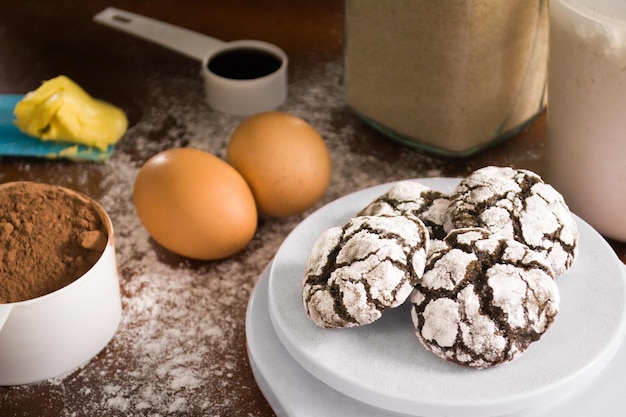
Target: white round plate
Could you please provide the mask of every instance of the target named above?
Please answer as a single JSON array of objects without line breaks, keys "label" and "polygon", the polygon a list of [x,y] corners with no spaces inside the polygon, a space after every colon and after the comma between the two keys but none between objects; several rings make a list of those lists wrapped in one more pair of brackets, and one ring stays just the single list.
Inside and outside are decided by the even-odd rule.
[{"label": "white round plate", "polygon": [[[409,312],[409,303],[385,313],[382,318],[370,325],[347,329],[324,329],[316,326],[305,314],[302,302],[302,283],[305,261],[314,242],[322,231],[330,227],[342,225],[375,198],[389,189],[392,184],[383,184],[342,197],[317,211],[302,222],[285,240],[276,254],[269,274],[268,299],[270,317],[279,339],[296,361],[315,377],[341,393],[375,407],[412,416],[436,417],[447,416],[480,417],[501,415],[543,407],[577,390],[601,371],[614,355],[626,333],[626,274],[619,260],[605,240],[585,222],[576,217],[580,233],[579,256],[571,270],[567,274],[557,278],[561,296],[560,312],[553,325],[541,340],[531,345],[525,354],[515,361],[485,370],[476,370],[442,360],[424,348],[414,334]],[[449,193],[458,183],[458,179],[433,178],[417,180],[428,186]]]}]

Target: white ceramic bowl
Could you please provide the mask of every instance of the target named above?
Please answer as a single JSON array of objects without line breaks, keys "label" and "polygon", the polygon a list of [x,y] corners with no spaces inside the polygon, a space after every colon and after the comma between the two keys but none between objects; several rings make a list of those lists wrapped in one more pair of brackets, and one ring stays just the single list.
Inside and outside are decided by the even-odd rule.
[{"label": "white ceramic bowl", "polygon": [[[121,300],[115,254],[112,223],[106,212],[95,202],[91,200],[99,213],[108,231],[108,238],[106,247],[96,264],[81,277],[64,287],[47,295],[20,302],[0,304],[0,385],[4,386],[25,384],[37,382],[66,374],[87,363],[107,345],[117,330],[121,317]],[[71,190],[65,189],[68,193],[87,198]]]}]

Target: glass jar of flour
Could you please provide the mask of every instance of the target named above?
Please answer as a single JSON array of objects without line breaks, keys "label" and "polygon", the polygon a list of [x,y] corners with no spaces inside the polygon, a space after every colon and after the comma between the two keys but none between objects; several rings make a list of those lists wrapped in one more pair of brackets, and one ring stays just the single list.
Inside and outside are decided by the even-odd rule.
[{"label": "glass jar of flour", "polygon": [[413,147],[444,155],[467,156],[506,138],[519,131],[544,110],[547,101],[546,92],[548,46],[548,1],[516,0],[345,0],[345,95],[348,106],[365,121],[388,136]]},{"label": "glass jar of flour", "polygon": [[626,3],[622,0],[552,0],[550,8],[551,20],[549,82],[550,105],[548,109],[546,150],[547,180],[562,193],[570,209],[607,237],[626,242],[626,117]]}]

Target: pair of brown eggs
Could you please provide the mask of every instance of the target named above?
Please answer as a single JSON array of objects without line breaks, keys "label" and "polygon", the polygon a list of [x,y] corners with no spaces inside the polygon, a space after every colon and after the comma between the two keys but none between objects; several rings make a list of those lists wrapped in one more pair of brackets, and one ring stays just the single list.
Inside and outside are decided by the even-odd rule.
[{"label": "pair of brown eggs", "polygon": [[133,198],[136,211],[142,224],[155,240],[170,251],[189,258],[205,260],[225,258],[243,249],[255,235],[259,213],[273,217],[286,217],[302,213],[316,203],[324,194],[330,181],[331,169],[330,155],[323,139],[311,125],[296,116],[281,112],[265,112],[246,118],[231,134],[227,148],[226,160],[199,149],[179,148],[164,151],[150,158],[140,169],[134,183]]}]

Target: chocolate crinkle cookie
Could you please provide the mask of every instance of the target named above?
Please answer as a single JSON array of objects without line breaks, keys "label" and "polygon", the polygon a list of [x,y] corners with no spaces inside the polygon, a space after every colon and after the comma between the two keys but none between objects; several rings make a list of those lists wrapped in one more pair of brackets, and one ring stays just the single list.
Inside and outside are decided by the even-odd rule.
[{"label": "chocolate crinkle cookie", "polygon": [[358,215],[409,215],[417,217],[422,221],[429,231],[430,239],[443,239],[447,233],[444,230],[443,225],[449,202],[447,194],[433,189],[425,185],[415,181],[401,181],[396,183],[385,193],[380,196],[359,212]]},{"label": "chocolate crinkle cookie", "polygon": [[306,263],[303,284],[303,301],[306,313],[318,326],[329,328],[343,328],[369,324],[380,318],[386,309],[397,307],[406,301],[424,270],[429,242],[428,233],[425,226],[418,218],[411,216],[382,215],[378,216],[358,216],[350,220],[342,227],[333,227],[322,233],[315,242]]},{"label": "chocolate crinkle cookie", "polygon": [[525,244],[545,258],[553,269],[555,277],[561,275],[569,269],[577,256],[578,246],[578,232],[575,221],[561,194],[542,180],[540,176],[529,170],[490,166],[475,171],[462,180],[451,195],[444,226],[446,232],[465,227],[481,227],[504,238],[518,241]]},{"label": "chocolate crinkle cookie", "polygon": [[539,254],[522,243],[496,235],[482,228],[468,228],[451,231],[438,248],[431,250],[423,277],[418,282],[410,299],[412,304],[411,314],[417,337],[426,348],[444,359],[476,368],[485,368],[513,360],[522,354],[532,342],[539,340],[550,326],[558,312],[559,294],[553,275],[552,269]]}]

